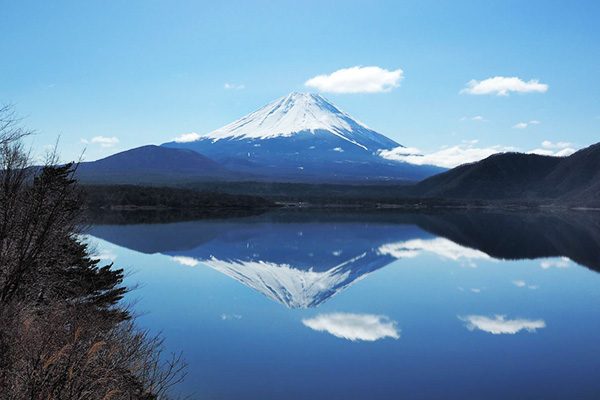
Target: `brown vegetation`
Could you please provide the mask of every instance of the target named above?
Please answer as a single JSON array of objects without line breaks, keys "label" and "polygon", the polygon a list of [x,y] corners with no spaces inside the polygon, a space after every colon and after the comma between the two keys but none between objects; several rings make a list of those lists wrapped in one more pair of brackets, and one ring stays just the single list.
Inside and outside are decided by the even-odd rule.
[{"label": "brown vegetation", "polygon": [[161,355],[161,340],[135,328],[128,311],[118,304],[127,290],[123,285],[123,271],[110,265],[100,266],[99,260],[93,258],[87,244],[81,240],[78,230],[82,209],[80,192],[73,177],[75,166],[71,164],[58,166],[52,156],[43,168],[32,168],[20,140],[29,133],[20,127],[10,107],[0,108],[0,399],[164,399],[171,386],[183,378],[183,365],[178,357],[166,358]]}]

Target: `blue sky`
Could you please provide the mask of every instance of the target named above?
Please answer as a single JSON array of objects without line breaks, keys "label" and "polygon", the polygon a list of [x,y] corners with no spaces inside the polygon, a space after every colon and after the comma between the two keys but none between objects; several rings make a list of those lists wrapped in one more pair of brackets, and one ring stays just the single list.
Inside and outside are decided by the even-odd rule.
[{"label": "blue sky", "polygon": [[[37,153],[60,138],[60,150],[65,160],[76,158],[85,146],[88,160],[147,143],[159,144],[187,132],[208,133],[292,91],[320,91],[304,85],[309,78],[356,66],[375,66],[387,71],[402,70],[401,80],[379,93],[322,93],[343,110],[400,143],[431,154],[444,147],[543,149],[556,152],[564,148],[580,148],[600,140],[600,2],[592,1],[388,1],[81,1],[0,1],[0,103],[13,103],[27,125],[40,133],[31,141]],[[526,84],[534,79],[547,88],[543,91],[473,94],[463,92],[470,80],[481,82],[493,77],[517,77]]]}]

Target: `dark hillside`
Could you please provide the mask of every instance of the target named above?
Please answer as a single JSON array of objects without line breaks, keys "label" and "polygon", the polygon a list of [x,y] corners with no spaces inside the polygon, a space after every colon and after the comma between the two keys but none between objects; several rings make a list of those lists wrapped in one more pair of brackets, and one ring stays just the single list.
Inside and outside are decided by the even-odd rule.
[{"label": "dark hillside", "polygon": [[137,184],[167,184],[183,180],[192,181],[197,180],[230,178],[236,175],[225,168],[218,163],[194,151],[183,149],[177,149],[148,145],[121,152],[96,161],[81,163],[77,170],[77,178],[83,183]]},{"label": "dark hillside", "polygon": [[475,163],[463,165],[420,182],[408,191],[411,196],[421,198],[457,199],[463,201],[483,200],[490,201],[517,201],[559,205],[600,207],[600,143],[578,151],[568,157],[553,157],[530,154],[512,153],[497,154]]}]

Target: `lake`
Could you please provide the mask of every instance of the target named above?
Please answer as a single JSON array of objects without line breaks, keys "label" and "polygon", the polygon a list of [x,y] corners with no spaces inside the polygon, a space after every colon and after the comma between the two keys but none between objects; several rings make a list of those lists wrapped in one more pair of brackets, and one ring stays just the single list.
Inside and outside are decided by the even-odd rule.
[{"label": "lake", "polygon": [[109,222],[93,225],[88,232],[100,258],[127,270],[127,285],[140,285],[127,296],[139,316],[137,324],[163,336],[168,352],[182,352],[188,364],[188,376],[178,390],[199,399],[503,399],[600,398],[600,213],[435,212],[431,213],[308,211],[278,211],[261,215],[163,223]]}]

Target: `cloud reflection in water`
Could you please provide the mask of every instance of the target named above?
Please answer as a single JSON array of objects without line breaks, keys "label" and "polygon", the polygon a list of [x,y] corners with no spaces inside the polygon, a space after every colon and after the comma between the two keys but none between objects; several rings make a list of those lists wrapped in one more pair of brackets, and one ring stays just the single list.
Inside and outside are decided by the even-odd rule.
[{"label": "cloud reflection in water", "polygon": [[494,317],[490,317],[481,315],[469,315],[467,316],[459,316],[460,320],[465,322],[466,328],[471,331],[479,330],[496,335],[505,334],[515,334],[523,330],[530,332],[535,332],[539,329],[545,328],[546,324],[544,320],[539,319],[535,320],[525,319],[506,319],[506,316],[502,315],[495,315]]},{"label": "cloud reflection in water", "polygon": [[397,326],[397,322],[383,315],[346,313],[330,313],[328,314],[321,314],[311,318],[302,320],[304,325],[316,331],[326,332],[336,337],[346,339],[352,341],[374,341],[386,338],[400,339],[400,330]]}]

